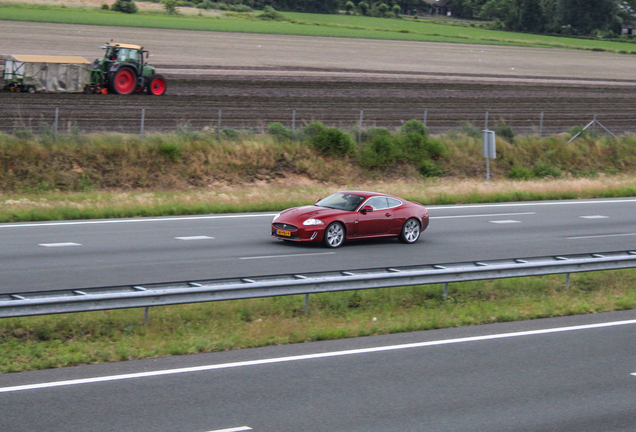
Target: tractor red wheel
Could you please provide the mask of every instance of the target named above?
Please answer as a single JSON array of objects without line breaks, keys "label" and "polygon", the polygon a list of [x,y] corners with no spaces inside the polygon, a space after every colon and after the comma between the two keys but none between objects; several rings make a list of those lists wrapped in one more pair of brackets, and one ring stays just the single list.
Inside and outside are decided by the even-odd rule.
[{"label": "tractor red wheel", "polygon": [[137,79],[135,72],[129,68],[122,68],[113,74],[111,82],[111,89],[116,93],[122,95],[128,95],[134,92],[136,87]]},{"label": "tractor red wheel", "polygon": [[148,94],[158,96],[163,95],[167,89],[167,85],[165,79],[159,75],[151,77],[148,86]]}]

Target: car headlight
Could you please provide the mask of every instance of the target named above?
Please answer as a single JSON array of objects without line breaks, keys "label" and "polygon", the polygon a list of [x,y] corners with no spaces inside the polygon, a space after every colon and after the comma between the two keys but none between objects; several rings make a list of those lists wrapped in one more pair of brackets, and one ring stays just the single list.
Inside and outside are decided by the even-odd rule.
[{"label": "car headlight", "polygon": [[273,219],[274,220],[276,220],[280,215],[280,213],[279,213],[275,215]]},{"label": "car headlight", "polygon": [[316,219],[309,219],[305,221],[304,220],[303,225],[307,226],[318,225],[324,225],[324,223],[322,220]]}]

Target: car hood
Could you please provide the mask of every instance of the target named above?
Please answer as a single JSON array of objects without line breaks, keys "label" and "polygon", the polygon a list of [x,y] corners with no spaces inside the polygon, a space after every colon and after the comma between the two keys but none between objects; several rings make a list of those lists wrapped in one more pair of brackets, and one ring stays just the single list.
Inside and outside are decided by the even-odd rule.
[{"label": "car hood", "polygon": [[281,212],[279,218],[275,221],[286,221],[292,223],[301,223],[307,219],[314,218],[325,218],[346,212],[344,210],[321,207],[313,205],[305,206],[288,209]]}]

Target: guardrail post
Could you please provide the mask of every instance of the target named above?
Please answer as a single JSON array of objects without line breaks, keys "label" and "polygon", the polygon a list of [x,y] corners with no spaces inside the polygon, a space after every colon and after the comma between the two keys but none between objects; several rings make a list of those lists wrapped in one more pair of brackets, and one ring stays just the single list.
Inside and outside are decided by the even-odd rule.
[{"label": "guardrail post", "polygon": [[448,282],[445,282],[444,284],[443,301],[447,301],[448,297]]},{"label": "guardrail post", "polygon": [[304,314],[307,315],[308,315],[309,309],[309,294],[305,294],[304,305]]},{"label": "guardrail post", "polygon": [[570,281],[570,273],[566,273],[565,282],[565,288],[566,290],[569,289]]},{"label": "guardrail post", "polygon": [[144,307],[144,319],[143,324],[146,325],[148,324],[149,314],[149,307]]}]

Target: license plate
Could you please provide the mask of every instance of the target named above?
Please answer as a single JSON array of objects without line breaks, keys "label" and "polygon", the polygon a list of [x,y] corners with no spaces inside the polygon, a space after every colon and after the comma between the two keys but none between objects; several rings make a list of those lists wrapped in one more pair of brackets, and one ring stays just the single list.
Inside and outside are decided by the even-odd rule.
[{"label": "license plate", "polygon": [[286,236],[290,237],[291,236],[291,232],[289,231],[281,230],[277,230],[277,234],[281,236]]}]

